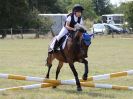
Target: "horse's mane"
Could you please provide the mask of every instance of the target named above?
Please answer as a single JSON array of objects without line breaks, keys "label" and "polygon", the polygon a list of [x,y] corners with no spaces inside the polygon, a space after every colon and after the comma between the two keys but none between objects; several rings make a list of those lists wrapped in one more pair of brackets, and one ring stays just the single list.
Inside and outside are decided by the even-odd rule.
[{"label": "horse's mane", "polygon": [[87,31],[83,28],[81,26],[79,29],[76,30],[83,33]]}]

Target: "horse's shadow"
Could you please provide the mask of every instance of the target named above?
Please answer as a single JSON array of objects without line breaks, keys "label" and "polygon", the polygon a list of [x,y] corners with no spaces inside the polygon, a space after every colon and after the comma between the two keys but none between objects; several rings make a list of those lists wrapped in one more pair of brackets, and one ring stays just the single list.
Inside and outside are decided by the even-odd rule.
[{"label": "horse's shadow", "polygon": [[[65,93],[69,94],[82,95],[86,95],[90,96],[94,98],[95,97],[100,97],[104,98],[102,97],[107,98],[114,98],[116,97],[112,94],[105,94],[104,91],[106,90],[100,89],[96,90],[92,90],[90,89],[89,93],[88,91],[84,91],[84,88],[83,91],[79,92],[75,90],[68,89],[64,89],[56,88],[54,89],[57,93],[57,91],[60,92],[64,91]],[[103,93],[98,92],[101,90],[103,90]]]}]

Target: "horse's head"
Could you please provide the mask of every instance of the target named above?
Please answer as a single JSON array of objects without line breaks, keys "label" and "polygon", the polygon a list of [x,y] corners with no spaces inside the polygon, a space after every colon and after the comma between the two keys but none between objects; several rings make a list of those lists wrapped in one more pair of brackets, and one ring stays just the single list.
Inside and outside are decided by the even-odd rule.
[{"label": "horse's head", "polygon": [[82,37],[80,48],[81,53],[83,58],[87,58],[88,49],[91,44],[91,37],[94,35],[89,35],[88,33],[84,33],[83,32]]},{"label": "horse's head", "polygon": [[83,28],[79,28],[75,34],[74,38],[76,42],[74,43],[78,43],[80,48],[80,51],[83,57],[86,58],[87,57],[88,47],[90,46],[91,42],[91,36],[92,36],[94,35],[89,35],[89,34],[85,32],[87,31]]},{"label": "horse's head", "polygon": [[81,52],[84,58],[85,57],[86,59],[87,55],[88,49],[91,44],[91,38],[93,35],[94,34],[89,35],[88,33],[84,33],[82,34],[81,47]]},{"label": "horse's head", "polygon": [[83,45],[87,47],[89,47],[91,43],[91,38],[93,35],[94,34],[89,34],[85,32],[85,33],[82,34],[82,43],[81,41],[82,45]]},{"label": "horse's head", "polygon": [[76,31],[74,38],[82,38],[82,34],[87,32],[86,31],[85,29],[80,27],[81,28],[77,29],[77,33]]}]

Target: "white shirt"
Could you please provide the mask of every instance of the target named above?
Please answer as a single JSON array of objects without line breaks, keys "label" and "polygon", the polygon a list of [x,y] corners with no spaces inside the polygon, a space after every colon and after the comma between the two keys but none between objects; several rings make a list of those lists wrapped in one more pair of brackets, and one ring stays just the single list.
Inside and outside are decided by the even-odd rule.
[{"label": "white shirt", "polygon": [[[71,22],[71,16],[68,16],[66,20],[67,22]],[[74,14],[74,19],[76,23],[78,20],[78,16],[77,18]],[[81,17],[81,20],[79,24],[83,25],[83,21]]]}]

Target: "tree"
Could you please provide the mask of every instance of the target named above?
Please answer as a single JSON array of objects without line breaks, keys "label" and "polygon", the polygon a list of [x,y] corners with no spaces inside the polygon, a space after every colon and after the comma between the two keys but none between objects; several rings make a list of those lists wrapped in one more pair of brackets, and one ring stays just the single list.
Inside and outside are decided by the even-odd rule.
[{"label": "tree", "polygon": [[26,0],[0,0],[1,4],[0,2],[0,28],[5,28],[16,27],[21,25],[24,24],[25,20],[25,17],[28,15],[29,11]]},{"label": "tree", "polygon": [[64,4],[62,0],[28,0],[30,8],[31,9],[33,10],[35,8],[41,13],[63,13],[68,11],[63,7],[65,6],[61,6]]},{"label": "tree", "polygon": [[42,21],[39,17],[38,15],[40,12],[33,6],[36,6],[36,0],[31,0],[33,1],[29,0],[0,0],[1,4],[0,2],[0,27],[1,29],[14,28],[38,28],[41,24],[42,26]]},{"label": "tree", "polygon": [[119,6],[115,8],[114,9],[114,13],[117,13],[124,14],[126,21],[128,21],[131,28],[132,27],[133,29],[133,1],[127,3],[123,3]]},{"label": "tree", "polygon": [[110,0],[92,0],[93,4],[94,11],[95,11],[98,16],[100,16],[104,14],[108,14],[112,13],[112,9],[110,8],[114,7],[110,4]]},{"label": "tree", "polygon": [[113,12],[117,14],[124,14],[125,12],[126,7],[126,3],[122,3],[121,5],[117,7],[118,6],[114,7],[116,6],[113,7]]},{"label": "tree", "polygon": [[92,4],[92,0],[71,0],[71,4],[66,8],[70,11],[68,12],[72,11],[72,7],[73,8],[75,4],[79,4],[83,6],[85,10],[84,9],[83,15],[84,19],[87,19],[88,18],[92,20],[97,17],[95,12],[94,12]]},{"label": "tree", "polygon": [[129,23],[129,24],[133,29],[133,1],[132,1],[128,3],[126,3],[125,7],[125,11],[124,11],[126,19]]}]

